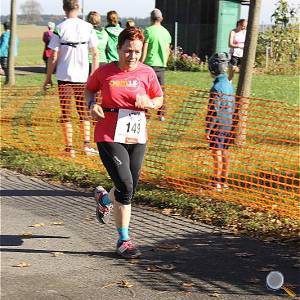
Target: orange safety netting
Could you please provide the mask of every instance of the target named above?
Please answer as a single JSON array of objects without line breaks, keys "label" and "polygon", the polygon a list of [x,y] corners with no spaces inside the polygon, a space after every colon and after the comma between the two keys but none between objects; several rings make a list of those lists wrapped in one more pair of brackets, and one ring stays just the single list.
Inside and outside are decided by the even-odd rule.
[{"label": "orange safety netting", "polygon": [[[269,210],[294,218],[299,218],[299,117],[296,107],[284,102],[253,98],[245,99],[237,99],[237,97],[227,97],[226,102],[218,94],[209,100],[208,91],[170,86],[165,86],[166,112],[165,121],[160,121],[155,111],[150,111],[148,118],[148,131],[149,137],[148,148],[143,167],[141,179],[159,186],[170,188],[202,197],[206,197]],[[85,155],[83,141],[83,126],[80,127],[79,114],[82,121],[87,120],[80,93],[75,101],[64,100],[61,104],[56,89],[50,89],[45,93],[38,87],[3,89],[1,97],[1,131],[2,145],[15,147],[23,150],[36,152],[53,157],[65,157],[65,143],[62,129],[65,119],[71,119],[73,126],[73,143],[76,154],[75,160],[105,173],[97,155],[93,157]],[[218,116],[217,121],[225,124],[224,132],[231,133],[227,139],[218,141],[217,145],[229,143],[230,163],[228,178],[228,189],[217,189],[212,152],[220,149],[209,148],[209,143],[206,138],[205,129],[210,122],[214,128],[215,114],[220,110],[224,110]],[[236,147],[236,137],[241,119],[246,119],[246,140],[242,146]],[[240,109],[244,102],[248,104],[247,112]],[[233,117],[233,126],[228,130],[225,125],[229,123]],[[211,131],[211,140],[220,133]],[[64,89],[62,93],[72,93],[71,89]],[[235,112],[230,101],[234,101]]]}]

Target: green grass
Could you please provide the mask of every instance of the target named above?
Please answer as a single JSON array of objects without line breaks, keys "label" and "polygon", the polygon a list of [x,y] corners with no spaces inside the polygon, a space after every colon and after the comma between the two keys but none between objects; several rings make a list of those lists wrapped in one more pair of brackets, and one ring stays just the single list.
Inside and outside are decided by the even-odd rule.
[{"label": "green grass", "polygon": [[19,38],[20,42],[18,51],[18,55],[16,59],[16,66],[30,66],[45,65],[42,59],[42,55],[44,47],[44,42],[43,44],[42,38],[43,32],[47,30],[47,27],[43,26],[27,25],[17,25],[17,34]]},{"label": "green grass", "polygon": [[[172,190],[159,188],[153,185],[140,182],[139,187],[134,199],[135,203],[142,204],[162,210],[162,212],[168,215],[177,214],[221,228],[228,229],[237,234],[241,234],[256,237],[260,239],[281,241],[282,242],[294,242],[297,238],[297,232],[300,222],[292,219],[276,216],[268,212],[259,211],[255,209],[221,201],[215,201],[206,197],[201,198],[192,196]],[[48,180],[63,183],[71,184],[89,191],[100,182],[107,188],[111,188],[111,182],[106,173],[101,173],[97,170],[85,167],[79,163],[42,156],[38,154],[25,152],[20,150],[9,148],[3,148],[1,151],[1,167],[12,169],[27,175],[38,176]]]},{"label": "green grass", "polygon": [[18,51],[18,55],[16,59],[16,66],[37,66],[44,65],[44,62],[42,58],[43,51],[44,47],[44,43],[42,42],[41,38],[36,38],[32,39],[20,39],[20,45]]},{"label": "green grass", "polygon": [[[251,96],[253,97],[267,99],[284,101],[290,104],[295,105],[299,105],[299,77],[290,75],[274,75],[254,74],[253,77],[252,87],[252,91]],[[213,78],[206,72],[184,72],[176,71],[178,72],[168,71],[166,75],[166,84],[180,86],[184,86],[196,88],[201,89],[208,89],[212,86]],[[233,83],[234,87],[237,87],[238,75],[234,77]]]}]

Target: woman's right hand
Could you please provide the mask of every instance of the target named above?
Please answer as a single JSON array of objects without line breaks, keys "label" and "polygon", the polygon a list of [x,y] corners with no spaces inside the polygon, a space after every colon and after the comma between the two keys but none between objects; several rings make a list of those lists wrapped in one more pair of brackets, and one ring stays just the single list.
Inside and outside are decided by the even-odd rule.
[{"label": "woman's right hand", "polygon": [[43,89],[46,91],[48,89],[52,86],[52,80],[47,78],[44,83],[43,85]]},{"label": "woman's right hand", "polygon": [[93,120],[99,121],[105,118],[105,116],[102,108],[99,104],[95,103],[96,104],[92,104],[90,110],[91,116]]}]

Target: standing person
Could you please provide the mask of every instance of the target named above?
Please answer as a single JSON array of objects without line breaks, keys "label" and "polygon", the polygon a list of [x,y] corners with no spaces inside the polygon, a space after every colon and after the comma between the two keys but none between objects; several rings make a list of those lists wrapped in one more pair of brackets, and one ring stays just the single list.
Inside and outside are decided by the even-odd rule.
[{"label": "standing person", "polygon": [[[150,15],[151,22],[151,26],[146,28],[144,32],[145,38],[145,42],[143,46],[143,52],[142,56],[141,61],[153,68],[158,78],[160,85],[165,85],[165,70],[170,52],[171,36],[167,29],[162,26],[161,23],[163,19],[161,11],[158,9],[154,9]],[[162,121],[164,121],[166,112],[166,107],[162,106],[158,112],[159,118]]]},{"label": "standing person", "polygon": [[244,19],[240,19],[237,23],[235,29],[230,32],[229,39],[229,48],[230,48],[229,52],[231,56],[229,67],[229,74],[228,78],[231,82],[232,80],[235,72],[239,71],[239,70],[243,56],[243,53],[246,36],[247,22],[248,21]]},{"label": "standing person", "polygon": [[[4,72],[5,78],[5,82],[3,83],[7,84],[8,82],[8,59],[9,49],[10,31],[11,27],[9,22],[5,22],[3,23],[4,31],[1,35],[0,40],[0,61],[1,67]],[[19,40],[17,36],[14,50],[14,55],[17,56],[17,46],[18,48]]]},{"label": "standing person", "polygon": [[[92,24],[98,39],[98,44],[97,48],[98,52],[98,60],[99,66],[103,64],[107,63],[106,53],[105,53],[107,45],[108,39],[108,34],[105,30],[105,29],[100,27],[101,21],[101,16],[95,11],[91,11],[87,16],[86,21]],[[91,72],[92,62],[92,58],[90,54],[89,56],[89,73]]]},{"label": "standing person", "polygon": [[75,155],[75,151],[73,148],[73,129],[71,121],[72,94],[76,100],[76,106],[80,119],[80,123],[83,128],[84,138],[84,145],[83,150],[86,155],[94,155],[98,152],[90,146],[90,117],[86,106],[84,102],[84,85],[87,81],[89,68],[88,59],[89,48],[92,53],[92,73],[98,66],[97,48],[98,41],[97,37],[93,29],[92,25],[78,18],[79,8],[78,0],[63,0],[63,8],[67,17],[63,22],[57,25],[49,45],[52,52],[48,65],[47,76],[44,85],[45,89],[47,85],[52,84],[52,75],[56,66],[56,75],[58,83],[58,87],[62,116],[62,122],[65,141],[66,146],[65,149],[66,154],[73,158]]},{"label": "standing person", "polygon": [[47,73],[47,68],[48,60],[51,56],[52,51],[48,46],[53,35],[53,32],[55,27],[55,23],[51,22],[48,22],[48,31],[46,31],[43,33],[43,37],[42,39],[45,45],[44,48],[43,55],[43,59],[45,63],[45,69]]},{"label": "standing person", "polygon": [[127,20],[126,24],[126,28],[133,27],[135,27],[135,23],[134,20],[130,19],[128,20]]},{"label": "standing person", "polygon": [[235,109],[235,97],[233,96],[234,90],[232,85],[229,81],[226,74],[229,60],[229,55],[223,52],[214,54],[209,60],[208,63],[209,70],[211,74],[215,79],[212,87],[210,91],[210,97],[208,106],[208,110],[206,118],[206,139],[208,140],[210,149],[213,157],[213,185],[216,191],[221,191],[223,188],[228,189],[228,183],[227,181],[229,169],[229,147],[233,140],[233,116]]},{"label": "standing person", "polygon": [[109,11],[107,14],[107,20],[108,24],[105,29],[109,36],[106,51],[107,61],[110,62],[114,61],[118,61],[118,53],[117,49],[118,39],[119,34],[123,31],[123,29],[120,25],[119,21],[119,17],[116,11]]},{"label": "standing person", "polygon": [[[131,215],[131,200],[136,189],[145,152],[147,139],[145,110],[161,108],[163,100],[161,87],[153,70],[139,62],[141,56],[144,37],[141,29],[131,26],[120,33],[118,41],[118,47],[119,61],[104,65],[95,71],[89,78],[86,88],[86,95],[92,115],[97,121],[95,132],[95,137],[102,162],[113,181],[114,186],[108,194],[103,187],[97,187],[95,191],[96,206],[96,217],[100,223],[107,223],[113,204],[115,221],[119,238],[116,249],[117,254],[124,258],[134,258],[141,255],[140,251],[134,246],[129,236],[129,226]],[[95,96],[99,90],[102,96],[102,103],[96,103]]]}]

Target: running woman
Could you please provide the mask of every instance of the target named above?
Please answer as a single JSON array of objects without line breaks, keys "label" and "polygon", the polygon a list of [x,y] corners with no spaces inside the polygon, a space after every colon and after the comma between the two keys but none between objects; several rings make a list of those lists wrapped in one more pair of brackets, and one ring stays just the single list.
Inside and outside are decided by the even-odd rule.
[{"label": "running woman", "polygon": [[[102,162],[111,178],[114,186],[109,193],[102,187],[97,187],[95,191],[96,207],[96,217],[100,223],[107,223],[113,206],[116,228],[119,236],[116,249],[117,254],[124,258],[134,258],[139,257],[141,253],[131,240],[129,234],[129,227],[131,215],[131,201],[136,189],[145,152],[147,139],[145,109],[157,109],[163,105],[163,93],[155,73],[152,68],[139,62],[141,56],[144,39],[141,29],[134,27],[130,27],[121,32],[118,39],[118,50],[119,60],[100,67],[89,77],[86,88],[86,94],[92,117],[98,121],[95,130],[95,139]],[[95,98],[98,91],[101,91],[102,102],[97,104]]]}]

